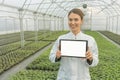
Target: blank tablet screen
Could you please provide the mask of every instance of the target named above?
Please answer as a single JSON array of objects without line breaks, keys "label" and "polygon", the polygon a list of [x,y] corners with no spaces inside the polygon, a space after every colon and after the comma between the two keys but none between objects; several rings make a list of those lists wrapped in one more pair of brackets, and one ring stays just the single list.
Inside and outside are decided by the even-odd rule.
[{"label": "blank tablet screen", "polygon": [[73,40],[61,39],[60,42],[61,48],[60,46],[61,52],[61,56],[65,56],[78,57],[86,57],[85,54],[87,50],[87,46],[88,42],[87,40]]}]

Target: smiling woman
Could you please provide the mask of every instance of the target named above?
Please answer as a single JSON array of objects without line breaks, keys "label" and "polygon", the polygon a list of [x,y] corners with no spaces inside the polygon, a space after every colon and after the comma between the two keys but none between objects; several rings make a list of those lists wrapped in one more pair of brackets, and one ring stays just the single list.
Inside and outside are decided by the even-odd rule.
[{"label": "smiling woman", "polygon": [[[70,11],[68,15],[68,23],[71,30],[75,35],[79,32],[80,32],[80,26],[82,25],[83,21],[83,17],[84,15],[81,10],[77,9],[74,9]],[[77,14],[77,15],[76,16],[76,14]]]},{"label": "smiling woman", "polygon": [[[90,80],[91,78],[90,79],[89,68],[91,66],[96,66],[98,63],[98,50],[96,42],[93,37],[90,36],[83,33],[82,34],[81,27],[81,26],[83,22],[83,17],[84,15],[80,9],[75,9],[77,8],[73,9],[68,13],[68,21],[69,27],[71,31],[69,33],[62,35],[58,38],[53,46],[53,47],[50,53],[49,59],[53,62],[55,62],[60,61],[60,65],[61,63],[59,70],[57,78],[57,80]],[[88,46],[87,46],[88,48],[85,55],[85,58],[81,58],[71,57],[61,56],[61,52],[59,48],[60,47],[60,43],[59,43],[61,39],[77,40],[87,40],[88,42]],[[80,51],[79,53],[81,53]]]}]

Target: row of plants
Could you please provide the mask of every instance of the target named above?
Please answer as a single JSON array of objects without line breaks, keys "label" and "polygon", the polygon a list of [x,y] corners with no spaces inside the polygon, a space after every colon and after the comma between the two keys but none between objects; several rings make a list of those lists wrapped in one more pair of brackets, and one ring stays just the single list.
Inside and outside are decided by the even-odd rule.
[{"label": "row of plants", "polygon": [[[20,42],[14,42],[16,43],[11,43],[7,45],[4,45],[0,47],[0,56],[5,55],[8,53],[20,48],[21,47]],[[26,41],[25,44],[25,46],[31,43],[31,41]]]},{"label": "row of plants", "polygon": [[[17,33],[12,33],[2,34],[0,35],[0,39],[4,39],[12,37],[20,36],[20,32],[15,32]],[[34,32],[32,31],[24,31],[24,34],[27,35],[31,34],[34,35]]]},{"label": "row of plants", "polygon": [[51,63],[49,60],[49,55],[51,48],[49,48],[49,49],[43,52],[39,57],[26,67],[26,70],[23,70],[17,73],[17,74],[10,77],[10,80],[55,80],[57,76],[59,65],[60,65],[58,61],[55,65],[55,63]]},{"label": "row of plants", "polygon": [[0,56],[0,62],[1,60],[0,65],[0,73],[1,73],[15,65],[23,60],[36,52],[50,44],[52,42],[46,41],[41,41],[39,42],[34,43],[36,42],[34,42],[30,44],[25,46],[23,49],[21,48],[18,49],[10,52],[5,55]]},{"label": "row of plants", "polygon": [[[44,39],[42,38],[47,38],[45,37],[51,36],[52,33],[54,34],[54,32],[50,32],[51,31],[45,32],[42,31],[41,34],[39,32],[37,39],[38,37],[38,41]],[[29,41],[34,41],[35,39],[35,37],[32,37],[25,40]]]},{"label": "row of plants", "polygon": [[[46,31],[48,32],[43,32],[42,35],[41,33],[39,37],[38,35],[38,42],[40,40],[49,41],[53,41],[57,39],[59,35],[60,36],[62,34],[64,34],[68,32],[66,31]],[[26,40],[33,41],[36,39],[33,37]]]},{"label": "row of plants", "polygon": [[[1,47],[0,48],[0,55],[4,55],[9,52],[17,49],[20,48],[20,42],[17,42],[13,43],[9,43],[11,44],[4,45]],[[47,35],[44,37],[44,35],[43,33],[39,33],[40,36],[39,37],[38,35],[39,39],[43,39],[43,37],[45,40],[45,37],[48,38],[49,35],[50,36],[50,33],[45,34]],[[58,34],[55,33],[57,32],[53,32],[52,31],[51,36],[52,34],[55,35],[51,37],[52,40],[53,38],[54,37],[54,39],[57,39],[58,35]],[[28,42],[27,43],[26,45],[30,43],[32,40],[29,41],[29,40],[24,43]],[[59,36],[60,34],[64,34],[66,32],[59,32]],[[49,39],[51,38],[49,36]],[[35,39],[33,38],[32,38],[33,40]]]},{"label": "row of plants", "polygon": [[94,37],[97,43],[99,51],[99,63],[96,67],[90,68],[90,72],[91,74],[92,80],[119,80],[120,78],[120,70],[119,72],[120,66],[120,61],[119,63],[120,55],[119,57],[120,52],[120,48],[116,46],[115,45],[104,38],[98,33],[93,31],[87,31],[84,33],[86,33]]},{"label": "row of plants", "polygon": [[40,56],[25,68],[28,70],[41,70],[54,71],[58,71],[58,68],[60,64],[59,63],[58,61],[55,65],[55,63],[51,63],[49,59],[49,55],[51,48],[50,48],[43,53],[45,54],[40,55]]},{"label": "row of plants", "polygon": [[[11,78],[11,80],[34,80],[32,79],[39,80],[55,80],[56,78],[59,66],[60,65],[58,61],[55,65],[55,63],[51,63],[49,59],[49,55],[51,48],[49,48],[49,49],[43,52],[44,53],[39,56],[39,57],[26,67],[26,70],[22,71],[21,71]],[[60,34],[64,34],[66,32],[61,32],[58,34],[59,33],[55,34],[54,33],[54,38],[56,36],[55,40]],[[52,39],[48,38],[51,40],[53,40],[53,36],[52,38],[51,36]],[[48,40],[47,38],[46,40]],[[39,70],[39,74],[38,72]],[[32,72],[29,72],[30,71]]]},{"label": "row of plants", "polygon": [[69,31],[57,31],[53,33],[52,36],[49,36],[43,39],[44,40],[49,40],[53,41],[57,39],[59,35],[60,36],[62,34],[64,34],[68,32]]},{"label": "row of plants", "polygon": [[[12,34],[8,34],[0,35],[1,36],[0,39],[0,46],[5,45],[11,43],[16,42],[21,40],[20,35],[20,33],[10,33]],[[46,31],[42,32],[44,31],[39,31],[38,34],[38,40],[42,40],[43,39],[47,40],[51,39],[51,35],[54,35],[52,40],[54,40],[60,35],[64,33],[66,33],[66,31],[62,32],[63,31]],[[35,39],[35,32],[31,31],[28,31],[24,32],[24,38],[25,40],[34,41]],[[55,38],[55,36],[56,36],[56,37]],[[46,37],[47,37],[47,38],[46,39]]]},{"label": "row of plants", "polygon": [[[2,36],[0,39],[0,46],[12,43],[17,42],[21,40],[20,35],[20,33],[12,33],[11,34],[7,34],[6,33],[4,38],[3,36],[5,35],[0,35]],[[24,36],[25,40],[29,38],[34,37],[34,36],[33,32],[25,32]]]},{"label": "row of plants", "polygon": [[10,80],[56,80],[57,72],[58,71],[49,71],[35,70],[24,70],[17,73],[17,74],[10,78]]},{"label": "row of plants", "polygon": [[120,45],[120,35],[107,31],[98,31],[101,33],[106,36],[110,39],[114,41],[115,42]]},{"label": "row of plants", "polygon": [[[91,80],[119,80],[120,78],[120,61],[119,63],[120,55],[119,57],[120,52],[120,48],[119,48],[112,43],[107,40],[100,35],[100,34],[94,31],[85,31],[85,33],[90,35],[94,37],[97,43],[99,51],[99,64],[95,67],[90,67]],[[27,70],[21,71],[15,75],[11,77],[11,79],[9,80],[34,80],[32,79],[39,80],[55,80],[56,78],[57,77],[53,75],[55,74],[56,76],[57,72],[57,69],[52,71],[50,69],[46,68],[46,66],[42,64],[47,62],[46,58],[47,60],[48,58],[50,49],[49,51],[49,49],[41,55],[40,56],[40,57],[30,64],[27,68]],[[47,75],[43,73],[38,73],[38,71],[47,72],[49,73]],[[44,67],[44,69],[40,69],[41,65],[45,66]],[[50,64],[47,66],[51,66],[51,64],[54,64],[50,62],[46,64]],[[53,76],[55,77],[52,79],[48,77]],[[29,75],[30,75],[32,74],[35,75],[30,77]],[[51,75],[51,72],[55,73]],[[56,66],[58,69],[59,64],[58,66]],[[30,70],[31,72],[31,73],[29,72]],[[56,65],[55,63],[54,65]],[[55,68],[54,66],[53,68]],[[36,66],[38,67],[35,67]],[[26,74],[27,73],[29,74]],[[38,74],[35,74],[36,73]]]},{"label": "row of plants", "polygon": [[[20,47],[20,42],[13,43],[6,45],[0,47],[0,73],[1,73],[15,65],[23,60],[27,57],[33,54],[44,47],[51,43],[51,41],[39,41],[35,43],[36,42],[29,41],[25,41],[25,46],[22,50]],[[51,34],[55,33],[54,34],[54,36],[56,36],[56,32],[54,32]],[[62,32],[61,34],[63,34]],[[52,36],[53,36],[53,35],[50,35]]]},{"label": "row of plants", "polygon": [[0,35],[0,39],[5,39],[11,37],[20,35],[20,33],[18,32],[15,33],[3,34]]}]

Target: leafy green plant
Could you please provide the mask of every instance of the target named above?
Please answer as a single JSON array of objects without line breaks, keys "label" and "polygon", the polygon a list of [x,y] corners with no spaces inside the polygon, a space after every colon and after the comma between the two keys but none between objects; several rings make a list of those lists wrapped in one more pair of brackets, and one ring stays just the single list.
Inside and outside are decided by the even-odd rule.
[{"label": "leafy green plant", "polygon": [[49,59],[49,55],[50,51],[51,48],[50,48],[47,50],[35,60],[30,64],[26,67],[26,69],[31,70],[41,70],[54,71],[58,71],[59,65],[59,63],[54,64],[56,63],[51,63]]},{"label": "leafy green plant", "polygon": [[119,73],[120,65],[119,67],[120,63],[119,61],[120,57],[119,55],[120,53],[120,48],[119,48],[112,43],[107,40],[101,36],[101,35],[94,31],[87,31],[84,33],[86,33],[94,37],[95,38],[98,45],[99,51],[99,63],[96,67],[92,68],[90,68],[90,72],[91,74],[92,80],[119,80],[120,78],[120,73],[119,75],[120,71]]},{"label": "leafy green plant", "polygon": [[[94,37],[97,43],[99,51],[99,62],[97,66],[92,68],[92,67],[90,68],[91,80],[119,80],[120,78],[120,70],[119,72],[120,66],[120,61],[119,63],[120,55],[119,57],[120,52],[120,48],[119,48],[112,43],[107,40],[101,36],[101,35],[94,31],[85,31],[85,33],[90,35]],[[48,50],[47,50],[40,55],[37,59],[27,66],[27,70],[21,71],[15,75],[11,77],[11,79],[9,80],[34,80],[32,79],[37,80],[55,80],[57,75],[57,71],[59,66],[59,63],[55,64],[51,63],[48,58],[50,50],[49,48]],[[51,70],[54,68],[56,70]]]}]

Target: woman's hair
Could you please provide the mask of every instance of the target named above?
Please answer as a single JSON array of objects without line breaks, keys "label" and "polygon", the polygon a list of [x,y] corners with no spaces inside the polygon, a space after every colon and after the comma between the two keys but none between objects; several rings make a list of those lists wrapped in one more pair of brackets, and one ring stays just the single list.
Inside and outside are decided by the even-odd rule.
[{"label": "woman's hair", "polygon": [[81,18],[82,21],[83,19],[84,13],[79,9],[77,8],[72,9],[68,14],[68,18],[70,14],[73,13],[78,14]]}]

